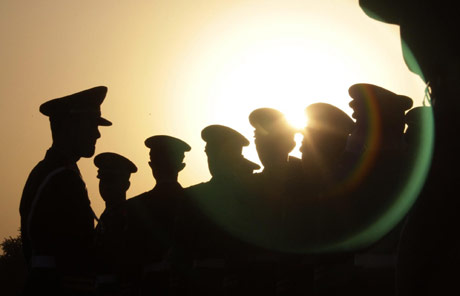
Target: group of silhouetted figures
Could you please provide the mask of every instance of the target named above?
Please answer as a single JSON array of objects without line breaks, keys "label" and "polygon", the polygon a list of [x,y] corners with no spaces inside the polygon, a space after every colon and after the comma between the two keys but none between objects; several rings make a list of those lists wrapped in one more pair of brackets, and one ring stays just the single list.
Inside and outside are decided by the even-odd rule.
[{"label": "group of silhouetted figures", "polygon": [[[448,1],[394,1],[361,0],[360,5],[369,16],[400,26],[404,47],[403,53],[407,65],[428,83],[432,107],[412,107],[412,99],[371,84],[355,84],[349,88],[354,120],[334,106],[322,103],[307,106],[308,125],[300,132],[289,126],[281,112],[268,108],[256,109],[248,117],[254,129],[255,146],[264,170],[254,173],[260,166],[242,157],[242,149],[250,143],[244,136],[229,127],[218,125],[206,126],[201,132],[212,180],[183,189],[177,181],[178,175],[185,165],[184,156],[192,148],[180,139],[164,135],[151,136],[144,143],[150,150],[150,165],[156,184],[152,191],[126,199],[130,175],[138,170],[131,161],[116,153],[102,153],[93,158],[98,171],[100,193],[107,206],[97,223],[77,163],[80,157],[93,157],[100,126],[110,126],[111,122],[101,117],[100,106],[106,95],[107,87],[97,87],[46,102],[40,106],[40,112],[49,117],[53,141],[43,160],[32,170],[24,189],[20,205],[22,242],[29,272],[23,295],[395,295],[448,295],[457,292],[459,256],[457,173],[459,144],[451,138],[458,130],[460,63],[458,43],[454,42],[459,29],[455,12]],[[294,134],[302,132],[301,160],[288,155],[295,147]],[[435,150],[425,149],[432,144],[425,139],[434,117]],[[432,156],[431,168],[419,164]],[[423,189],[424,169],[428,175]],[[421,183],[410,182],[418,178]]]},{"label": "group of silhouetted figures", "polygon": [[[431,116],[431,107],[412,108],[412,99],[371,84],[354,84],[349,90],[355,121],[335,106],[324,103],[311,104],[306,109],[308,124],[301,132],[289,125],[281,111],[269,108],[255,109],[248,117],[254,129],[255,146],[264,170],[254,173],[261,167],[242,156],[242,150],[251,142],[236,130],[222,125],[208,125],[202,132],[211,180],[184,189],[177,181],[179,173],[185,166],[185,153],[192,148],[180,139],[165,135],[155,135],[145,140],[145,146],[150,149],[149,162],[156,184],[153,189],[136,197],[126,198],[130,176],[138,168],[129,159],[112,152],[98,154],[94,159],[98,172],[100,194],[105,201],[106,207],[94,229],[95,217],[76,163],[80,157],[90,157],[94,154],[96,141],[100,136],[98,127],[112,124],[101,116],[100,107],[108,88],[101,86],[49,101],[40,106],[40,112],[50,117],[53,142],[44,159],[34,168],[25,186],[20,208],[23,245],[30,270],[25,294],[45,293],[63,295],[335,295],[338,291],[357,294],[393,294],[397,245],[398,222],[405,213],[385,227],[374,228],[402,198],[400,192],[404,190],[418,159],[417,154],[426,122]],[[296,146],[294,138],[297,132],[303,133],[300,159],[288,155]]]}]

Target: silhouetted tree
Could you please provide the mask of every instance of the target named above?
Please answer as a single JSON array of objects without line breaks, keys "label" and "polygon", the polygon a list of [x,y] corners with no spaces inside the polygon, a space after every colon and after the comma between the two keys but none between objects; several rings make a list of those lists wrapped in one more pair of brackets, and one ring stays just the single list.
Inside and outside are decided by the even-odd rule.
[{"label": "silhouetted tree", "polygon": [[26,265],[22,249],[22,245],[20,235],[13,237],[4,238],[3,242],[0,245],[3,253],[0,257],[0,294],[5,295],[19,295],[23,287],[26,275]]}]

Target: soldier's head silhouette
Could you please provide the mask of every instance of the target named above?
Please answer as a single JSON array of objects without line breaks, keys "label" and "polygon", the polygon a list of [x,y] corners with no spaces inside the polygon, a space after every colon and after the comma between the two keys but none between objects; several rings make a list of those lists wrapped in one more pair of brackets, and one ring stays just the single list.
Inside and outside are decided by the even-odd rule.
[{"label": "soldier's head silhouette", "polygon": [[210,125],[203,129],[201,133],[201,137],[206,143],[205,151],[208,159],[208,167],[210,172],[213,177],[224,176],[241,173],[240,169],[246,164],[242,155],[243,146],[249,146],[249,142],[245,137],[235,130],[223,125]]},{"label": "soldier's head silhouette", "polygon": [[308,119],[308,123],[303,132],[304,136],[300,150],[302,153],[302,161],[304,164],[309,163],[315,163],[327,166],[333,163],[337,163],[345,150],[346,145],[348,138],[354,127],[354,121],[342,110],[332,105],[325,103],[316,103],[308,106],[305,111]]},{"label": "soldier's head silhouette", "polygon": [[50,118],[53,143],[53,147],[67,154],[73,158],[77,159],[81,157],[90,157],[94,155],[96,142],[100,135],[98,128],[100,126],[111,126],[111,122],[101,117],[100,107],[107,93],[107,87],[103,86],[99,86],[63,97],[51,100],[44,103],[40,106],[40,112]]},{"label": "soldier's head silhouette", "polygon": [[349,104],[354,111],[352,117],[356,119],[356,127],[351,136],[350,140],[350,144],[354,146],[363,146],[368,144],[368,138],[370,134],[378,137],[379,143],[375,148],[382,149],[399,149],[402,142],[402,138],[405,126],[405,111],[411,108],[413,104],[413,100],[406,96],[396,94],[384,88],[372,84],[360,83],[352,85],[349,89],[349,94],[353,100]]},{"label": "soldier's head silhouette", "polygon": [[94,163],[98,170],[97,178],[99,178],[99,190],[100,194],[107,206],[115,204],[120,202],[126,200],[126,192],[130,186],[130,181],[129,181],[131,174],[137,172],[137,168],[133,162],[119,154],[110,152],[106,152],[97,155],[94,159]]},{"label": "soldier's head silhouette", "polygon": [[191,151],[191,147],[185,142],[177,138],[165,135],[156,135],[145,140],[146,147],[150,148],[150,160],[149,164],[152,170],[153,175],[157,182],[162,181],[177,181],[178,174],[185,166],[184,160],[185,152]]},{"label": "soldier's head silhouette", "polygon": [[296,144],[294,138],[296,131],[293,127],[289,125],[283,114],[278,110],[270,108],[260,108],[253,111],[249,116],[249,120],[251,124],[255,129],[254,135],[256,148],[259,158],[265,169],[269,169],[288,162],[288,155],[294,148]]}]

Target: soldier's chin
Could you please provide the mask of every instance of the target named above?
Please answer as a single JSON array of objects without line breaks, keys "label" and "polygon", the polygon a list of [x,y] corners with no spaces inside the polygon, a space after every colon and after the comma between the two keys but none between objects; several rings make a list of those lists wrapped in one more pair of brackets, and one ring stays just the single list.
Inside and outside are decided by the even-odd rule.
[{"label": "soldier's chin", "polygon": [[95,146],[90,146],[92,147],[87,147],[86,149],[82,149],[81,154],[80,152],[80,156],[85,158],[89,158],[93,156],[95,152]]}]

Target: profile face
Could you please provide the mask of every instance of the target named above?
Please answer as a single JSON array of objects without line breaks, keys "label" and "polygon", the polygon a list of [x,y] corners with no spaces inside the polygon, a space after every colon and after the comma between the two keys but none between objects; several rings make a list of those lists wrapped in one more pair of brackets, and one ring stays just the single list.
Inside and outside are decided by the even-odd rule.
[{"label": "profile face", "polygon": [[99,186],[99,191],[101,196],[105,202],[115,202],[120,197],[125,196],[130,184],[129,179],[129,175],[127,176],[107,175],[103,177],[100,177]]},{"label": "profile face", "polygon": [[207,156],[208,166],[209,171],[212,177],[213,176],[221,175],[224,170],[225,172],[225,165],[223,164],[222,157],[220,154],[219,150],[214,147],[211,145],[207,144],[205,148],[205,152]]},{"label": "profile face", "polygon": [[210,173],[213,177],[220,176],[226,176],[235,175],[235,166],[237,166],[241,156],[241,147],[235,149],[227,147],[223,147],[220,145],[211,144],[206,144],[205,150],[206,156],[207,154],[208,168]]},{"label": "profile face", "polygon": [[259,158],[261,162],[264,167],[270,166],[271,159],[273,154],[276,153],[273,148],[269,140],[264,137],[256,137],[254,142],[255,144],[257,153]]},{"label": "profile face", "polygon": [[266,136],[257,136],[254,141],[259,158],[264,167],[268,167],[272,166],[277,159],[287,159],[289,154],[295,146],[294,135],[280,135],[276,136],[272,135],[268,135]]},{"label": "profile face", "polygon": [[92,157],[95,152],[95,147],[97,140],[101,135],[99,131],[99,127],[97,118],[83,117],[75,121],[74,132],[74,146],[77,154],[81,157]]},{"label": "profile face", "polygon": [[301,148],[300,146],[299,150],[301,153],[301,157],[302,163],[304,168],[308,169],[311,163],[311,162],[315,160],[317,156],[316,154],[316,150],[314,146],[314,141],[311,136],[308,129],[305,130],[303,139],[301,143]]}]

